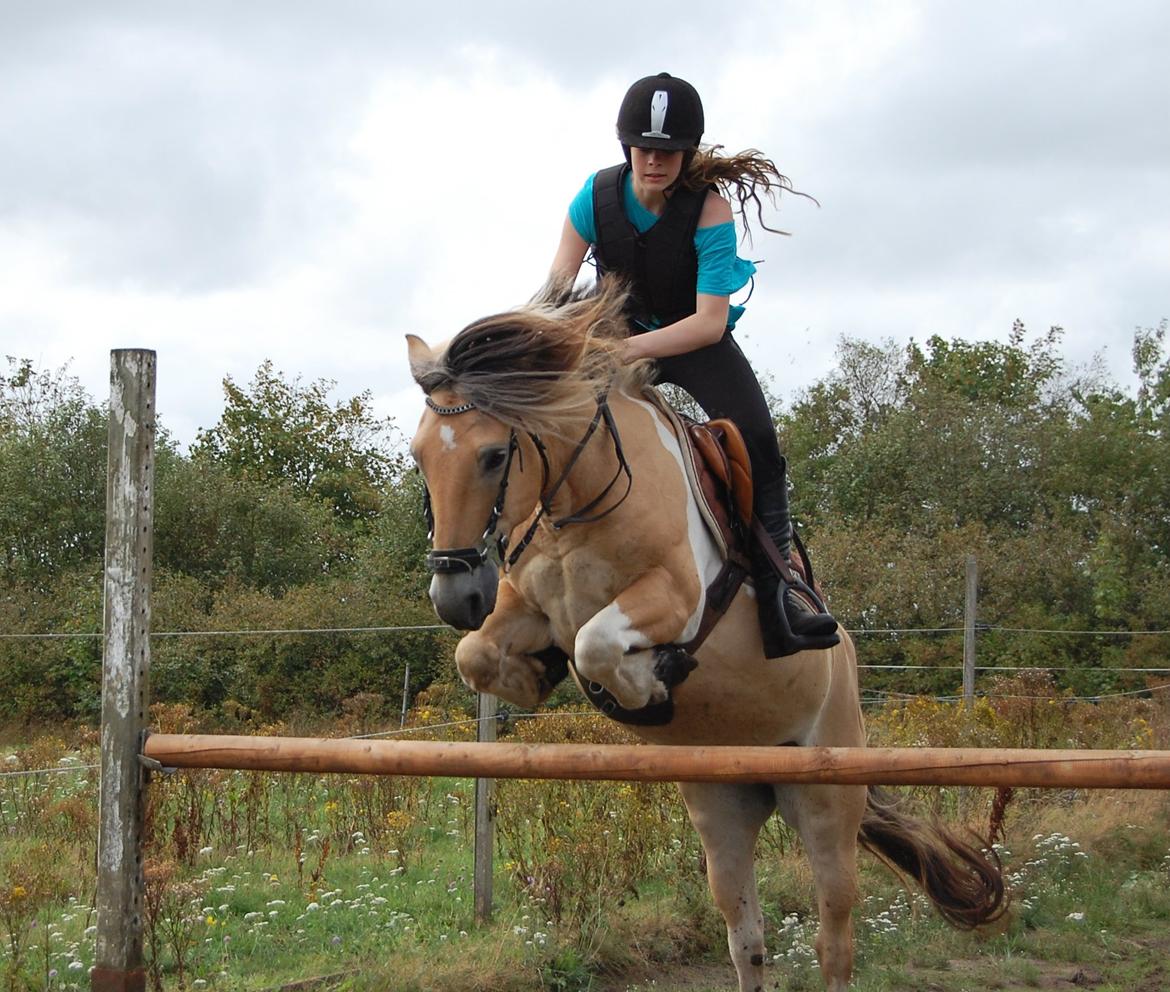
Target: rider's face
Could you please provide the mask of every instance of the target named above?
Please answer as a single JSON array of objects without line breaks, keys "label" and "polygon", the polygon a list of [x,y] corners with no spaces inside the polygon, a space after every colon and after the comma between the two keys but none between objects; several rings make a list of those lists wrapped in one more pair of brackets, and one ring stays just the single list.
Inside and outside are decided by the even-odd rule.
[{"label": "rider's face", "polygon": [[657,191],[663,191],[670,187],[678,178],[681,170],[684,154],[683,150],[674,150],[670,151],[662,149],[631,147],[631,164],[635,179],[642,188]]}]

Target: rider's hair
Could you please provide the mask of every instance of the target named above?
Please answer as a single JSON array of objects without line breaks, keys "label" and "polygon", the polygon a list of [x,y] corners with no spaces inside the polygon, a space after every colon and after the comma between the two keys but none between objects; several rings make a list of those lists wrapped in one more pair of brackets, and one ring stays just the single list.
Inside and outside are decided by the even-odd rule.
[{"label": "rider's hair", "polygon": [[622,351],[628,327],[624,309],[629,291],[621,281],[606,276],[597,288],[575,289],[571,280],[553,279],[525,306],[477,320],[460,331],[426,367],[414,369],[415,378],[427,394],[442,388],[451,389],[461,400],[513,427],[536,434],[571,436],[596,411],[598,398],[611,388],[637,389],[650,378],[650,363],[623,364]]},{"label": "rider's hair", "polygon": [[748,149],[732,155],[721,155],[722,145],[705,146],[687,155],[680,183],[690,189],[700,190],[712,184],[736,200],[746,235],[750,235],[747,213],[748,203],[754,204],[759,223],[765,230],[781,234],[789,233],[770,227],[764,220],[761,192],[774,204],[781,192],[789,192],[817,202],[813,197],[794,189],[789,178],[781,173],[773,161],[756,149]]}]

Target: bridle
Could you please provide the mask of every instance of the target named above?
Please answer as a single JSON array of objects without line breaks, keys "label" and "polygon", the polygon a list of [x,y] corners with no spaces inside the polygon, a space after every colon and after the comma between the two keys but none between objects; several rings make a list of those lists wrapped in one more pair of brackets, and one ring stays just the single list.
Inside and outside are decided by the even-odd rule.
[{"label": "bridle", "polygon": [[[520,444],[513,428],[510,433],[507,454],[501,481],[483,533],[476,545],[464,548],[446,549],[432,549],[427,556],[427,566],[433,572],[442,574],[466,570],[470,572],[486,563],[491,557],[490,551],[494,544],[497,562],[503,563],[508,536],[495,533],[503,510],[513,457]],[[428,541],[434,541],[434,518],[429,489],[423,480],[423,510],[428,529]],[[473,403],[452,407],[441,407],[433,403],[428,395],[426,401],[428,406],[442,416],[453,416],[475,409]]]},{"label": "bridle", "polygon": [[[506,572],[514,566],[533,539],[541,520],[547,515],[551,516],[551,505],[599,425],[603,423],[611,438],[619,468],[603,490],[584,507],[551,523],[555,530],[574,524],[597,522],[613,512],[627,499],[632,487],[632,474],[624,454],[619,433],[608,403],[607,394],[598,399],[596,412],[556,481],[549,487],[551,472],[547,449],[540,436],[532,432],[526,432],[541,459],[542,467],[540,507],[524,535],[511,552],[507,553],[508,535],[496,533],[505,502],[513,459],[520,447],[516,428],[511,429],[500,485],[481,538],[474,546],[454,549],[432,549],[427,556],[427,567],[438,575],[466,570],[470,572],[491,560],[494,548],[496,562]],[[474,402],[442,407],[427,396],[426,405],[439,416],[455,416],[477,409]],[[612,506],[597,514],[589,516],[609,494],[624,473],[627,481],[625,492]],[[429,490],[423,481],[423,509],[428,528],[428,541],[434,538],[434,519]],[[521,450],[520,459],[523,466],[523,454]]]}]

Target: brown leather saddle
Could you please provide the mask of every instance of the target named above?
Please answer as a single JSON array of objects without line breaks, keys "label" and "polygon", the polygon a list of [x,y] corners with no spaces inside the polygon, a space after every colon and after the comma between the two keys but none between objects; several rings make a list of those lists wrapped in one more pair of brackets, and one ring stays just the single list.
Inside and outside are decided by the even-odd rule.
[{"label": "brown leather saddle", "polygon": [[753,514],[753,486],[750,460],[745,443],[737,426],[727,418],[698,423],[672,409],[655,390],[650,396],[670,422],[684,452],[684,464],[692,491],[702,516],[723,557],[724,567],[707,590],[705,614],[696,638],[681,647],[693,654],[729,606],[740,586],[751,574],[751,553],[753,541],[758,541],[781,574],[812,586],[814,581],[804,548],[794,534],[795,553],[790,561],[778,558],[774,546]]},{"label": "brown leather saddle", "polygon": [[694,470],[693,488],[697,482],[696,498],[705,503],[705,508],[718,527],[728,554],[747,552],[745,537],[751,530],[753,513],[753,486],[749,456],[740,431],[730,420],[717,419],[704,423],[685,422],[685,438]]}]

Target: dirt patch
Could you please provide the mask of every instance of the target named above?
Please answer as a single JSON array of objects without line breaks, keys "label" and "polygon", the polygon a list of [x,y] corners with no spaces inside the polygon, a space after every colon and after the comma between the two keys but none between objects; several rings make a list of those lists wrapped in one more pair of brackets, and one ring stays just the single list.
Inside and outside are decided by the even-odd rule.
[{"label": "dirt patch", "polygon": [[639,992],[723,992],[736,988],[735,970],[731,964],[699,963],[653,968],[641,968],[630,971],[620,976],[608,976],[597,979],[593,987],[594,992],[624,992],[635,989]]},{"label": "dirt patch", "polygon": [[1027,992],[1031,990],[1062,990],[1068,992],[1078,989],[1092,989],[1105,983],[1105,978],[1097,969],[1083,964],[1025,958],[1013,958],[1009,970],[1003,962],[985,959],[948,961],[946,969],[908,968],[906,973],[913,977],[924,992],[950,992],[954,989],[972,987],[1000,992]]},{"label": "dirt patch", "polygon": [[[1118,978],[1095,966],[1082,963],[1015,958],[1009,964],[995,959],[951,959],[945,968],[934,969],[910,966],[904,970],[904,982],[889,985],[890,992],[957,992],[964,989],[977,989],[992,992],[1072,992],[1108,987],[1117,988]],[[729,992],[737,987],[734,970],[730,965],[695,963],[634,971],[618,976],[599,978],[592,987],[595,992]],[[1127,978],[1126,992],[1167,992],[1170,988],[1170,971],[1158,967],[1141,978]],[[764,988],[770,991],[784,986],[773,973],[766,972]],[[819,979],[814,979],[812,987],[819,988]]]},{"label": "dirt patch", "polygon": [[1111,973],[1107,965],[1013,957],[1010,961],[983,958],[972,960],[950,960],[945,969],[907,967],[906,974],[913,981],[905,988],[923,992],[957,992],[957,990],[975,988],[992,992],[1033,992],[1038,989],[1053,992],[1072,992],[1106,987],[1112,990],[1123,986],[1129,992],[1166,992],[1170,987],[1170,975],[1159,965],[1143,975],[1135,975],[1131,968],[1126,968],[1124,975]]}]

